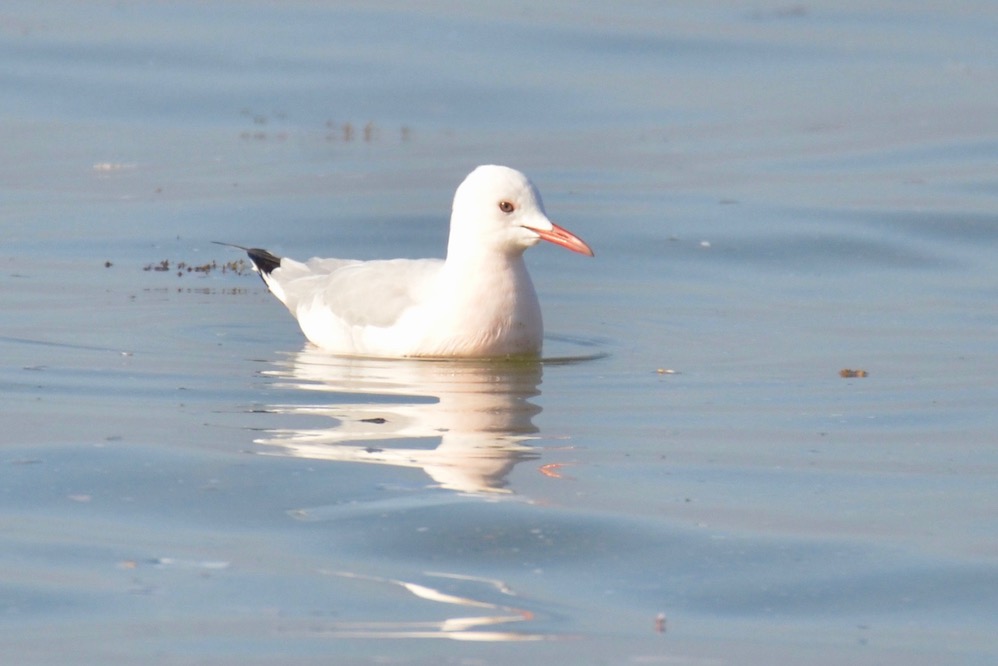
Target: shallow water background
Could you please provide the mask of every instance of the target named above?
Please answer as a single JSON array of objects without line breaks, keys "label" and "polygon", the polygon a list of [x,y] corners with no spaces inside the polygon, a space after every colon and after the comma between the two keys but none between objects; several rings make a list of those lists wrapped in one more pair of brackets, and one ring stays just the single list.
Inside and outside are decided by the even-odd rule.
[{"label": "shallow water background", "polygon": [[[998,577],[998,10],[991,2],[648,3],[454,4],[270,2],[14,2],[0,8],[0,322],[0,618],[3,663],[228,664],[887,664],[994,664]],[[531,365],[348,361],[310,351],[288,314],[250,273],[178,269],[241,258],[211,240],[262,246],[288,256],[441,256],[452,190],[475,164],[506,163],[532,175],[552,217],[593,245],[595,261],[545,246],[527,255],[547,318],[549,364]],[[867,377],[840,378],[844,368],[867,370]]]}]

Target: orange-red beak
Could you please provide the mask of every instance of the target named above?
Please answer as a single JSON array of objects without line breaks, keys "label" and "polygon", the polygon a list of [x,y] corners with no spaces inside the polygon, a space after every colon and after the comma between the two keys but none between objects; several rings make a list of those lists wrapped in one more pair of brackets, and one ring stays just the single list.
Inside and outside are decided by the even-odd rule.
[{"label": "orange-red beak", "polygon": [[561,246],[572,251],[588,256],[595,257],[592,249],[582,240],[575,235],[563,228],[551,222],[552,226],[550,230],[539,229],[530,227],[541,239]]}]

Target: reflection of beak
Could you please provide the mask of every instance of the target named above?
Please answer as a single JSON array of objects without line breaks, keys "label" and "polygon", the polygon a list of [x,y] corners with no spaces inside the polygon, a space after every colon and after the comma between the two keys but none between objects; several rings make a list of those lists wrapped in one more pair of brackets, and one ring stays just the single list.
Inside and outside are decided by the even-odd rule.
[{"label": "reflection of beak", "polygon": [[593,257],[594,253],[586,243],[570,232],[554,223],[548,222],[552,227],[549,229],[538,228],[524,225],[536,234],[543,240],[548,241],[566,248],[572,251],[588,256]]}]

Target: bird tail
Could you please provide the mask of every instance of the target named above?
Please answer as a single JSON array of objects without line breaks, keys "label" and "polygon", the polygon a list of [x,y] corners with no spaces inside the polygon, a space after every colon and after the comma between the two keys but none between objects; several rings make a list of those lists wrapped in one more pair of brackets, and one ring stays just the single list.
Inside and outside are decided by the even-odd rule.
[{"label": "bird tail", "polygon": [[213,243],[238,249],[245,251],[254,265],[254,270],[258,271],[262,277],[268,275],[274,270],[280,267],[282,258],[275,255],[265,249],[255,248],[249,248],[236,244],[217,241],[213,241]]},{"label": "bird tail", "polygon": [[280,267],[282,259],[266,250],[257,248],[247,248],[246,252],[256,268],[262,275],[268,275],[274,270]]}]

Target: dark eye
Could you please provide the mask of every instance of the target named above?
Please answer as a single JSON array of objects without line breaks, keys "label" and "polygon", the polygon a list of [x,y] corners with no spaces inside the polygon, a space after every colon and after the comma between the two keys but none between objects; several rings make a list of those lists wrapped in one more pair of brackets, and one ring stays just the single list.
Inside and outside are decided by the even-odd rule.
[{"label": "dark eye", "polygon": [[508,201],[503,200],[499,202],[498,206],[501,211],[508,214],[514,212],[515,208],[514,204]]}]

